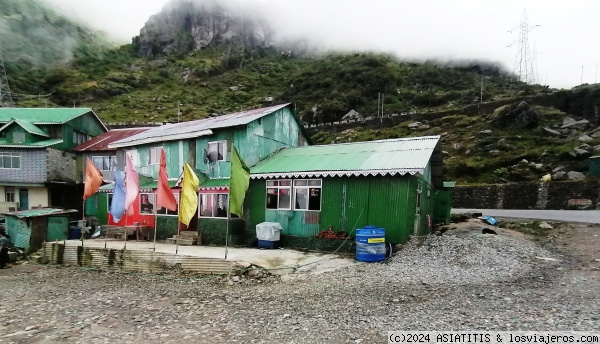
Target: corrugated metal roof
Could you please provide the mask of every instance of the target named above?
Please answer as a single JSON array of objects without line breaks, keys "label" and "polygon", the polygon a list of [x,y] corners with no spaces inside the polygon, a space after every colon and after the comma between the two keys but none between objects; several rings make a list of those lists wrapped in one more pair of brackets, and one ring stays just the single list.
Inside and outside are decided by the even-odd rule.
[{"label": "corrugated metal roof", "polygon": [[100,151],[115,151],[115,148],[109,148],[108,145],[119,140],[133,136],[148,130],[152,127],[143,127],[141,128],[133,128],[113,129],[82,144],[77,146],[72,150],[81,152],[86,151],[91,151],[95,152]]},{"label": "corrugated metal roof", "polygon": [[230,179],[228,178],[222,178],[220,179],[209,179],[201,183],[199,187],[200,190],[224,190],[230,187]]},{"label": "corrugated metal roof", "polygon": [[33,134],[45,137],[49,137],[49,135],[47,134],[42,130],[38,127],[31,123],[24,120],[17,119],[13,119],[0,128],[0,132],[1,131],[8,127],[12,124],[14,123],[20,126],[28,132],[32,134]]},{"label": "corrugated metal roof", "polygon": [[5,148],[44,148],[58,144],[62,143],[64,141],[60,139],[45,140],[36,142],[28,143],[22,143],[16,144],[6,139],[0,139],[0,146],[4,147]]},{"label": "corrugated metal roof", "polygon": [[60,124],[64,123],[89,112],[93,112],[91,108],[0,108],[0,123],[5,123],[10,121],[13,119],[20,119],[28,121],[34,124]]},{"label": "corrugated metal roof", "polygon": [[120,140],[109,145],[112,148],[116,148],[139,145],[148,143],[174,140],[204,136],[213,134],[211,129],[230,127],[244,125],[281,109],[289,105],[289,103],[269,107],[249,110],[227,115],[186,122],[168,124],[161,126],[152,128],[142,133]]},{"label": "corrugated metal roof", "polygon": [[426,167],[440,139],[440,136],[429,136],[425,137],[406,138],[341,144],[313,146],[285,149],[251,167],[251,178],[276,178],[333,176],[386,175],[423,174]]},{"label": "corrugated metal roof", "polygon": [[36,209],[14,212],[10,212],[4,213],[4,215],[17,217],[18,218],[26,218],[44,216],[57,215],[73,213],[77,212],[77,210],[71,209],[47,208],[40,209]]}]

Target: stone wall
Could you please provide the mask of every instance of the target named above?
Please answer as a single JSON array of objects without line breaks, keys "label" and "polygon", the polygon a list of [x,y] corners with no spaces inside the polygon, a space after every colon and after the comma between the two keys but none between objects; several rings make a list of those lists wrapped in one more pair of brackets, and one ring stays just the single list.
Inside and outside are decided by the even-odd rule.
[{"label": "stone wall", "polygon": [[47,148],[47,181],[50,182],[56,181],[70,183],[76,183],[76,158],[75,154],[51,148]]},{"label": "stone wall", "polygon": [[545,183],[535,182],[529,182],[505,184],[455,186],[453,192],[453,208],[499,209],[600,209],[600,180],[574,182],[570,181]]}]

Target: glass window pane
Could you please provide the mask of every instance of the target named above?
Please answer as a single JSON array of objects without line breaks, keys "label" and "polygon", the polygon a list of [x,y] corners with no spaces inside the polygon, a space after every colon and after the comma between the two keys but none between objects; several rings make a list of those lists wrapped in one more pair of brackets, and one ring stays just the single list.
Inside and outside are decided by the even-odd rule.
[{"label": "glass window pane", "polygon": [[172,211],[168,209],[166,209],[166,214],[171,215],[178,215],[179,201],[179,193],[175,194],[175,197],[177,205],[177,209],[174,211]]},{"label": "glass window pane", "polygon": [[285,186],[291,186],[291,180],[283,180],[279,182],[280,184],[278,185]]},{"label": "glass window pane", "polygon": [[295,189],[295,209],[306,210],[308,209],[308,189],[302,188],[298,189]]},{"label": "glass window pane", "polygon": [[266,208],[269,209],[277,209],[278,207],[278,199],[277,190],[279,189],[273,188],[268,188],[267,191],[267,203]]},{"label": "glass window pane", "polygon": [[13,156],[12,159],[12,168],[20,168],[20,157],[18,156]]},{"label": "glass window pane", "polygon": [[280,189],[279,194],[279,208],[282,209],[290,209],[291,201],[291,193],[290,195],[291,190],[289,189]]},{"label": "glass window pane", "polygon": [[277,186],[278,184],[278,182],[276,181],[267,181],[267,184],[265,185],[270,186]]},{"label": "glass window pane", "polygon": [[200,205],[201,209],[200,212],[200,216],[207,217],[212,217],[213,204],[212,203],[212,195],[208,194],[201,194],[200,199]]},{"label": "glass window pane", "polygon": [[309,192],[308,210],[317,210],[317,211],[321,210],[321,189],[319,188],[311,188],[310,187]]},{"label": "glass window pane", "polygon": [[215,217],[227,217],[228,198],[228,194],[219,194],[214,196],[215,202]]},{"label": "glass window pane", "polygon": [[308,180],[308,185],[311,186],[321,186],[321,180]]},{"label": "glass window pane", "polygon": [[153,214],[154,212],[154,194],[140,194],[140,213],[145,214]]},{"label": "glass window pane", "polygon": [[3,168],[11,168],[11,158],[7,156],[5,156],[3,160]]},{"label": "glass window pane", "polygon": [[294,183],[295,186],[307,186],[307,181],[305,180],[295,180]]}]

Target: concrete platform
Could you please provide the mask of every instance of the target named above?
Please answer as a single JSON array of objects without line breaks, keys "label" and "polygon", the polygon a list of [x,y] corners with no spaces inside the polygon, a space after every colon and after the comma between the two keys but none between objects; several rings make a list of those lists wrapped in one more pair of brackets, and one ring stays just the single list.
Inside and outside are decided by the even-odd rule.
[{"label": "concrete platform", "polygon": [[[212,246],[179,246],[175,255],[176,245],[157,242],[155,254],[159,254],[163,258],[167,257],[170,262],[178,256],[183,257],[194,257],[229,262],[238,267],[246,267],[252,264],[270,270],[269,272],[282,275],[291,273],[308,274],[319,274],[354,265],[363,263],[355,261],[353,257],[338,255],[302,252],[290,249],[275,249],[271,250],[254,248],[228,248],[227,258],[225,261],[225,248]],[[88,239],[83,241],[83,247],[97,250],[101,250],[105,248],[113,250],[124,250],[139,253],[145,256],[153,252],[153,243],[145,241],[127,241],[111,239]],[[82,240],[67,240],[65,250],[82,246]]]}]

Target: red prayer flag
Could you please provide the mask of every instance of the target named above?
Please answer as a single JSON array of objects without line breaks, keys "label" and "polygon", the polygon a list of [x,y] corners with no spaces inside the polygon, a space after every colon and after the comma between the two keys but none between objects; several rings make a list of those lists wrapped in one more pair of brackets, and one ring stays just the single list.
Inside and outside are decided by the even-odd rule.
[{"label": "red prayer flag", "polygon": [[86,158],[84,188],[84,194],[83,199],[85,200],[92,196],[99,189],[102,184],[103,178],[102,174],[89,158]]},{"label": "red prayer flag", "polygon": [[177,209],[177,205],[175,197],[168,183],[168,177],[166,169],[166,157],[164,151],[165,150],[161,150],[159,172],[158,179],[157,202],[157,206],[165,208],[174,211]]}]

